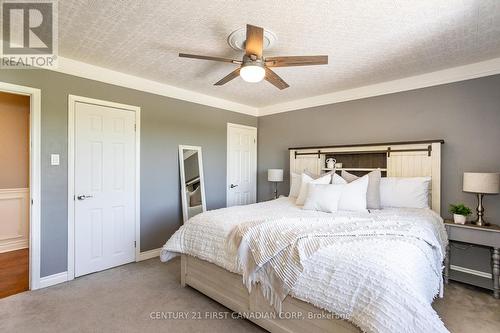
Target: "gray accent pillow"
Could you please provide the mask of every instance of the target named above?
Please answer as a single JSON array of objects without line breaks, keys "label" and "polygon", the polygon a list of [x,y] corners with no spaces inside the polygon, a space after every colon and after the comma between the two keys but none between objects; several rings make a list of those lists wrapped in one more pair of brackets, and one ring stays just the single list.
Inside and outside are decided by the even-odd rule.
[{"label": "gray accent pillow", "polygon": [[[367,192],[367,209],[381,209],[380,196],[380,190],[381,170],[374,170],[367,174],[369,179],[368,187]],[[341,177],[349,183],[359,178],[361,178],[348,172],[342,169],[341,173]]]}]

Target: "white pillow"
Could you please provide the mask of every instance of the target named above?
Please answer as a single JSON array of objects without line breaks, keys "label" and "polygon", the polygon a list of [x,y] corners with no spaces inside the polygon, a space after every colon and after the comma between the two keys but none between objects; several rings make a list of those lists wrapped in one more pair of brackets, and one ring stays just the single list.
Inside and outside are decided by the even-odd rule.
[{"label": "white pillow", "polygon": [[290,172],[290,188],[289,197],[293,197],[295,198],[299,195],[301,183],[301,175],[294,172]]},{"label": "white pillow", "polygon": [[332,184],[347,184],[348,182],[342,177],[336,173],[334,173],[332,177]]},{"label": "white pillow", "polygon": [[411,177],[407,178],[399,177],[386,177],[381,178],[380,187],[380,196],[382,208],[396,207],[397,208],[429,208],[429,196],[431,177]]},{"label": "white pillow", "polygon": [[313,210],[325,212],[330,213],[338,211],[338,203],[344,187],[344,185],[328,184],[316,184],[308,183],[308,194],[303,207],[304,210]]},{"label": "white pillow", "polygon": [[[381,170],[374,170],[367,174],[369,180],[367,192],[367,209],[381,209],[380,200],[380,188]],[[342,170],[341,177],[347,181],[347,182],[351,182],[359,178],[359,177],[344,170]]]},{"label": "white pillow", "polygon": [[[289,197],[292,197],[297,198],[300,192],[301,182],[301,174],[296,173],[294,172],[290,172],[290,186]],[[343,180],[343,178],[333,172],[328,172],[328,173],[321,175],[324,176],[329,175],[333,175],[332,179],[333,179],[332,183],[337,184],[343,184],[348,183]],[[321,177],[319,176],[311,173],[305,170],[304,174],[305,174],[313,179],[317,179]]]},{"label": "white pillow", "polygon": [[314,179],[304,173],[301,176],[301,182],[300,191],[296,201],[297,206],[298,205],[303,205],[307,197],[308,191],[308,185],[309,183],[318,184],[329,184],[331,181],[331,175],[329,174],[321,177],[317,179]]},{"label": "white pillow", "polygon": [[367,200],[366,198],[369,179],[367,175],[362,177],[347,184],[341,186],[343,187],[338,206],[338,211],[358,211],[365,212],[367,207]]}]

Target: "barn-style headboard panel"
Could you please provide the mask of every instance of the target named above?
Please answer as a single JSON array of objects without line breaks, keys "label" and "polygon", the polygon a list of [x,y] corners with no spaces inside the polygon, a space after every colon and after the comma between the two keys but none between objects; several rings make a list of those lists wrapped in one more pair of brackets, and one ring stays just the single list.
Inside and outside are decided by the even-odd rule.
[{"label": "barn-style headboard panel", "polygon": [[338,163],[342,163],[342,168],[336,170],[345,170],[360,175],[380,168],[384,176],[393,177],[412,177],[427,176],[431,177],[431,207],[435,212],[440,213],[441,183],[441,145],[445,140],[428,140],[422,141],[379,143],[307,147],[299,147],[289,148],[290,154],[290,171],[298,173],[306,171],[319,174],[330,171],[326,163],[327,158],[334,158]]}]

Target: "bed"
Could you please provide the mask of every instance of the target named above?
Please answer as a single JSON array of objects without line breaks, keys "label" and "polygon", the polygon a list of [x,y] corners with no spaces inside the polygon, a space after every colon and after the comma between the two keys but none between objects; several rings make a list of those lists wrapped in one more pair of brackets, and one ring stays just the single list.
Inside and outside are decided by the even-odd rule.
[{"label": "bed", "polygon": [[[338,212],[334,214],[303,210],[287,197],[252,205],[210,211],[193,218],[172,237],[163,248],[161,257],[164,262],[181,254],[181,284],[189,285],[271,332],[341,332],[418,331],[429,330],[447,332],[431,305],[433,299],[442,289],[442,258],[447,241],[442,221],[438,214],[440,206],[440,140],[414,143],[401,143],[290,149],[290,170],[298,172],[307,171],[320,173],[328,156],[345,156],[344,160],[357,166],[349,168],[365,172],[375,168],[383,169],[386,175],[403,177],[428,176],[432,181],[431,209],[386,209],[362,213]],[[254,231],[256,222],[264,235],[270,235],[269,228],[282,224],[285,228],[296,222],[298,227],[288,231],[328,226],[328,233],[338,230],[334,237],[303,237],[306,249],[311,244],[333,240],[328,246],[313,252],[304,263],[296,263],[302,269],[282,299],[276,303],[267,283],[242,283],[249,275],[241,265],[242,252],[235,242],[235,230],[241,230],[251,223]],[[368,161],[375,161],[374,154],[385,154],[387,160],[377,159],[386,165],[369,165]],[[405,225],[412,231],[407,240],[400,237]],[[362,237],[369,228],[370,235],[380,233],[379,237]],[[279,239],[283,232],[278,229],[272,239]],[[320,235],[315,228],[313,236]],[[340,234],[350,236],[339,239]],[[286,255],[286,251],[281,251],[279,255]],[[367,167],[359,167],[360,162]],[[378,230],[371,229],[375,225]]]}]

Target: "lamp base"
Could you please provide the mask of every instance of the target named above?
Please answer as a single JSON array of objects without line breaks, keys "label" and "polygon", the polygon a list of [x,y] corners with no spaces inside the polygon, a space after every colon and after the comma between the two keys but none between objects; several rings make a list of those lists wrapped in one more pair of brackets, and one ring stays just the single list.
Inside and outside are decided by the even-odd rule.
[{"label": "lamp base", "polygon": [[480,219],[476,219],[476,220],[471,222],[471,223],[476,225],[479,226],[488,226],[491,224],[487,222],[483,219],[479,220]]},{"label": "lamp base", "polygon": [[478,226],[487,226],[489,225],[488,221],[487,223],[483,217],[484,215],[484,208],[482,203],[483,195],[485,194],[478,193],[478,205],[476,209],[477,213],[477,219],[474,221],[472,223]]}]

